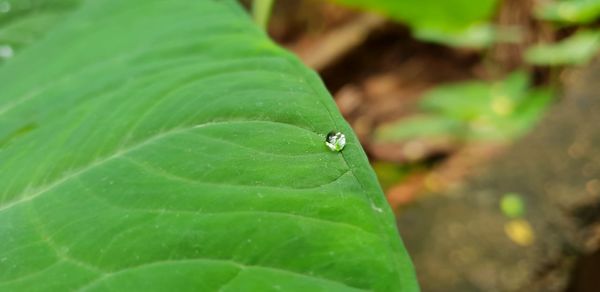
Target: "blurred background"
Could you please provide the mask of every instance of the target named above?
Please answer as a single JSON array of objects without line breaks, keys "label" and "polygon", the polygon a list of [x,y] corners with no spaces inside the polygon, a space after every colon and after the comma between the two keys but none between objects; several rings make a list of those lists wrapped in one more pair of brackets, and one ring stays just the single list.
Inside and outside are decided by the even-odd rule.
[{"label": "blurred background", "polygon": [[600,48],[600,0],[423,0],[419,1],[389,0],[339,0],[335,1],[288,0],[276,1],[244,1],[248,9],[274,40],[295,53],[308,65],[320,74],[343,115],[358,135],[398,220],[400,232],[414,261],[423,291],[600,291],[600,254],[598,250],[600,227],[600,122],[599,118],[600,70],[594,61]]}]

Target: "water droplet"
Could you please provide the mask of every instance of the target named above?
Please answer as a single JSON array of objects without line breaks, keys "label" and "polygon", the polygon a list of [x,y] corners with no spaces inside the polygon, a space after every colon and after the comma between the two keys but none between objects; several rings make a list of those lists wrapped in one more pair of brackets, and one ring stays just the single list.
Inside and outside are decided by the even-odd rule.
[{"label": "water droplet", "polygon": [[7,13],[11,10],[11,6],[10,2],[6,1],[2,1],[1,3],[0,1],[0,13]]},{"label": "water droplet", "polygon": [[346,144],[346,140],[345,135],[340,132],[333,132],[333,131],[327,134],[325,143],[328,148],[332,151],[334,151],[338,152],[342,151]]},{"label": "water droplet", "polygon": [[14,55],[14,51],[12,47],[8,45],[0,45],[0,59],[8,59],[13,57]]}]

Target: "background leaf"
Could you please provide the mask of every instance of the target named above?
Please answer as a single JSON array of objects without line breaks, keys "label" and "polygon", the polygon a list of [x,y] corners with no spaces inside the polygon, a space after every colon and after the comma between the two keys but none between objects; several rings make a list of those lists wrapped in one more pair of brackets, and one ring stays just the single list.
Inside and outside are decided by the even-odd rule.
[{"label": "background leaf", "polygon": [[509,140],[523,134],[534,125],[540,117],[552,98],[552,92],[547,89],[535,89],[531,88],[529,77],[522,70],[512,73],[503,80],[494,82],[474,81],[468,81],[439,86],[426,93],[421,102],[421,108],[427,114],[404,119],[381,126],[377,132],[378,141],[406,141],[418,138],[447,138],[452,135],[459,140]]},{"label": "background leaf", "polygon": [[[412,291],[417,289],[411,265],[397,234],[394,220],[360,145],[316,75],[303,67],[293,56],[273,44],[233,1],[115,1],[87,1],[0,68],[0,77],[0,213],[0,291],[114,290],[239,291],[334,291],[341,290]],[[348,144],[341,153],[328,151],[324,144],[325,135],[333,129],[346,133]]]},{"label": "background leaf", "polygon": [[587,24],[596,21],[600,15],[600,1],[596,0],[555,0],[541,6],[537,10],[537,16],[542,19],[551,21],[555,21],[565,25],[582,24]]},{"label": "background leaf", "polygon": [[555,44],[539,44],[527,50],[525,57],[528,62],[537,65],[581,65],[588,62],[597,54],[600,47],[600,31],[580,31],[575,34]]},{"label": "background leaf", "polygon": [[492,0],[471,1],[467,0],[421,0],[416,6],[414,1],[402,0],[335,0],[335,1],[349,6],[378,12],[398,21],[405,23],[413,29],[416,37],[429,41],[440,42],[451,45],[479,47],[489,45],[494,37],[493,29],[486,24],[493,15],[498,1]]}]

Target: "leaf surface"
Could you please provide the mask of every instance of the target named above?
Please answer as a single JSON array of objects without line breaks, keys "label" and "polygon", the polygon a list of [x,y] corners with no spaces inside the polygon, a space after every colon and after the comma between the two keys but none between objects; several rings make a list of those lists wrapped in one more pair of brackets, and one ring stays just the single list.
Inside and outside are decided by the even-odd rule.
[{"label": "leaf surface", "polygon": [[[299,63],[295,57],[274,45],[233,1],[186,1],[111,0],[85,2],[0,68],[0,275],[0,291],[122,290],[169,291],[339,291],[367,290],[384,291],[416,291],[413,269],[396,231],[394,219],[359,142],[343,120],[318,77]],[[331,152],[324,146],[325,134],[334,129],[346,134],[348,144],[342,152]]]}]

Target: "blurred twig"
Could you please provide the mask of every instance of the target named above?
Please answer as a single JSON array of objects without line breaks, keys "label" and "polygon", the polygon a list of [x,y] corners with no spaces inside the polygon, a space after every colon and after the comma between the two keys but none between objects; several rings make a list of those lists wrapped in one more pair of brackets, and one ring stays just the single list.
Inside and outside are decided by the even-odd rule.
[{"label": "blurred twig", "polygon": [[382,26],[386,22],[383,18],[373,15],[367,14],[359,17],[347,24],[328,33],[314,46],[304,51],[299,52],[306,65],[318,71],[333,63],[354,48],[363,43],[372,31]]}]

